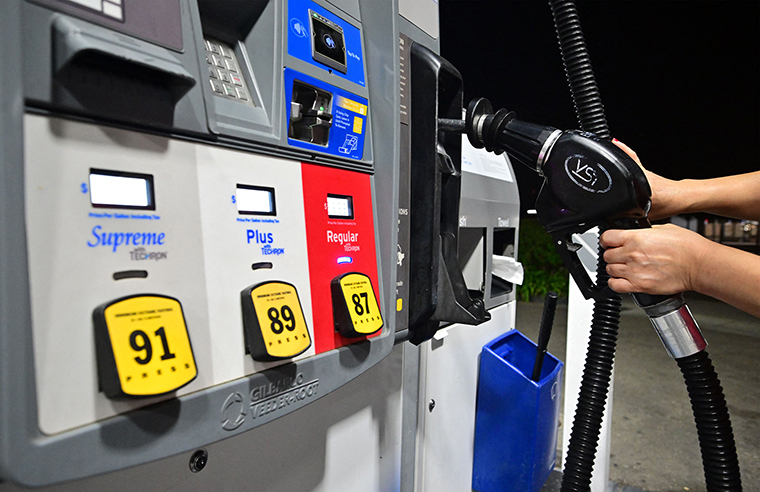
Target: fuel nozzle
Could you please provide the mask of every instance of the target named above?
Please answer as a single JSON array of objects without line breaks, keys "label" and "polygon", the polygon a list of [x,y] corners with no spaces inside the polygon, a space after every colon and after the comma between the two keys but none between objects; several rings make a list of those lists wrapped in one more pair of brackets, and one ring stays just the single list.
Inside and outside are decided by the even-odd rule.
[{"label": "fuel nozzle", "polygon": [[553,127],[531,123],[517,119],[515,112],[502,109],[494,112],[491,104],[485,97],[472,100],[468,106],[465,119],[461,120],[440,119],[438,123],[439,130],[462,133],[466,133],[471,144],[476,148],[483,148],[498,155],[506,151],[513,158],[542,174],[541,170],[552,144],[563,132]]},{"label": "fuel nozzle", "polygon": [[[601,286],[591,280],[577,253],[581,246],[573,241],[573,236],[598,226],[602,231],[610,228],[631,229],[651,227],[647,217],[651,202],[651,190],[642,168],[623,151],[611,142],[590,133],[575,130],[565,131],[516,119],[516,113],[502,109],[494,112],[489,100],[480,98],[469,103],[464,120],[438,120],[438,130],[465,133],[473,146],[498,154],[505,152],[513,159],[526,165],[543,176],[544,182],[537,197],[536,208],[539,222],[552,237],[556,248],[584,297],[599,299],[614,294],[608,286]],[[646,312],[669,353],[676,359],[703,350],[706,344],[681,294],[670,296],[655,296],[633,293],[634,302]]]},{"label": "fuel nozzle", "polygon": [[540,174],[549,151],[556,140],[563,132],[553,127],[536,124],[517,119],[515,112],[501,109],[495,112],[487,99],[482,98],[471,101],[468,106],[465,121],[466,132],[472,145],[477,148],[483,148],[498,155],[505,151],[514,159],[534,169]]},{"label": "fuel nozzle", "polygon": [[642,169],[624,152],[611,142],[589,133],[574,130],[564,131],[552,127],[519,120],[514,112],[502,109],[494,112],[489,100],[481,98],[469,103],[464,120],[439,120],[439,130],[466,133],[472,146],[499,154],[505,152],[513,159],[526,165],[543,176],[544,182],[537,198],[536,207],[539,222],[553,238],[558,251],[586,298],[609,296],[613,292],[607,287],[600,287],[591,280],[577,255],[580,246],[573,241],[572,235],[585,232],[595,227],[627,229],[649,227],[646,216],[650,206],[651,190]]}]

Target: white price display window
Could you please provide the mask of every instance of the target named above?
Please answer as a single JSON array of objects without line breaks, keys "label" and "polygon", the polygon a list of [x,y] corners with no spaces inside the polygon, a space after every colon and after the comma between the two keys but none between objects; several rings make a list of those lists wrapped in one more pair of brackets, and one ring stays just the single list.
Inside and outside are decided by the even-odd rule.
[{"label": "white price display window", "polygon": [[276,215],[275,188],[248,185],[238,184],[236,190],[235,200],[239,214],[260,215]]},{"label": "white price display window", "polygon": [[89,187],[91,204],[95,207],[155,210],[153,175],[124,172],[109,170],[91,169],[89,177]]},{"label": "white price display window", "polygon": [[343,219],[354,219],[353,202],[352,196],[328,194],[327,199],[327,205],[328,215],[330,218]]}]

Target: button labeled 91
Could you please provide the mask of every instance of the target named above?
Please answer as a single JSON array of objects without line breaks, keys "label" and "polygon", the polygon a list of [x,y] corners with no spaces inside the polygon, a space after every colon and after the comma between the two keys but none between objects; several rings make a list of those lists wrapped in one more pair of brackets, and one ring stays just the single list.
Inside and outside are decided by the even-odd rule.
[{"label": "button labeled 91", "polygon": [[110,398],[129,396],[154,396],[174,391],[191,382],[198,374],[181,304],[178,300],[170,297],[152,294],[129,296],[101,305],[93,311],[99,381],[103,392]]},{"label": "button labeled 91", "polygon": [[337,330],[343,337],[359,337],[373,334],[382,328],[383,322],[378,303],[369,276],[355,272],[341,275],[332,280],[331,285],[334,322]]},{"label": "button labeled 91", "polygon": [[241,294],[244,328],[247,348],[254,360],[261,361],[271,361],[294,357],[306,351],[311,345],[311,339],[296,288],[291,284],[279,281],[269,281],[245,289]]}]

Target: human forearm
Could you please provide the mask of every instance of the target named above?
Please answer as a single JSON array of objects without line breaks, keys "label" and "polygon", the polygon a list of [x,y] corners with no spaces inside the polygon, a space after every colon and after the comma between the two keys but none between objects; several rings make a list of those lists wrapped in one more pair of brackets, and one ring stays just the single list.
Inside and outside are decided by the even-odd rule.
[{"label": "human forearm", "polygon": [[690,213],[705,212],[734,218],[756,220],[760,220],[760,172],[702,180],[684,180],[675,182],[677,190],[670,196],[684,213]]},{"label": "human forearm", "polygon": [[[652,208],[648,214],[651,221],[679,214],[705,212],[740,219],[760,220],[760,172],[756,172],[719,178],[699,180],[687,179],[678,181],[665,178],[644,169],[652,191]],[[637,155],[630,147],[614,139],[613,142],[643,167]]]},{"label": "human forearm", "polygon": [[716,298],[753,315],[760,317],[760,256],[719,244],[714,243],[707,254],[702,257],[699,267],[699,273],[695,275],[693,289],[698,292]]}]

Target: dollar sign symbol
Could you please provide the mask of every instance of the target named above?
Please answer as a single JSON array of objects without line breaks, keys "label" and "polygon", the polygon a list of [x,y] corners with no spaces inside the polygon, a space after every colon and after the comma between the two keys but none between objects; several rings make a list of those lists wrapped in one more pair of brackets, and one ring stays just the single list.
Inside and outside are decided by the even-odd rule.
[{"label": "dollar sign symbol", "polygon": [[85,194],[89,191],[88,190],[86,183],[82,183],[81,186],[81,190],[83,194]]},{"label": "dollar sign symbol", "polygon": [[236,203],[236,199],[234,195],[232,197],[232,202],[233,204]]}]

